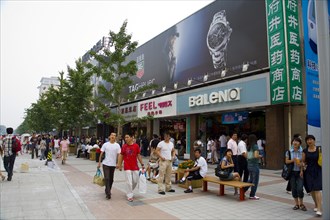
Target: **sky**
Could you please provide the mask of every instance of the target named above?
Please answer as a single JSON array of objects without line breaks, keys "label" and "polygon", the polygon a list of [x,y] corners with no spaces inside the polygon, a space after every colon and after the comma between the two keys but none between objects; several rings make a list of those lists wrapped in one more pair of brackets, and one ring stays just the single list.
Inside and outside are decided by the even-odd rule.
[{"label": "sky", "polygon": [[82,56],[104,36],[108,36],[110,30],[116,33],[127,18],[128,24],[126,32],[133,35],[132,40],[137,41],[141,45],[150,40],[164,31],[212,2],[211,0],[181,1],[177,0],[159,1],[105,1],[66,1],[62,0],[52,1],[44,1],[0,0],[1,14],[1,63],[1,75],[0,125],[16,128],[23,122],[26,109],[30,107],[32,103],[36,103],[39,97],[38,87],[42,77],[59,76],[59,72],[67,70],[67,66],[75,68],[75,60]]}]

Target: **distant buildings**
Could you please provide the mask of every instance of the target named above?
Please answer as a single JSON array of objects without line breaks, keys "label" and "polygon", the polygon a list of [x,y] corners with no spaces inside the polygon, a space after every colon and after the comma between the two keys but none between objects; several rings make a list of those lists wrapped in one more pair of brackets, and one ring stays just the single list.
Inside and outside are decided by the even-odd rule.
[{"label": "distant buildings", "polygon": [[41,95],[48,91],[51,86],[53,86],[55,88],[59,87],[60,83],[58,77],[49,77],[51,78],[46,77],[42,77],[42,79],[40,81],[41,85],[38,87],[39,91],[39,96],[43,96]]}]

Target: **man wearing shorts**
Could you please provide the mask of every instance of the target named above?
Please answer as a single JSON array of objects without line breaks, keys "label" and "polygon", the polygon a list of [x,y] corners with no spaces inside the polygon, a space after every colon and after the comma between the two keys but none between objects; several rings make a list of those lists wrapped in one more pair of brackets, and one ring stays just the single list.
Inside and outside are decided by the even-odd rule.
[{"label": "man wearing shorts", "polygon": [[207,172],[207,163],[205,159],[201,156],[201,149],[198,148],[194,150],[195,158],[195,162],[194,167],[189,169],[189,168],[186,169],[183,177],[180,181],[181,184],[187,180],[189,185],[188,189],[183,192],[188,193],[192,193],[193,191],[191,181],[201,179],[206,176]]}]

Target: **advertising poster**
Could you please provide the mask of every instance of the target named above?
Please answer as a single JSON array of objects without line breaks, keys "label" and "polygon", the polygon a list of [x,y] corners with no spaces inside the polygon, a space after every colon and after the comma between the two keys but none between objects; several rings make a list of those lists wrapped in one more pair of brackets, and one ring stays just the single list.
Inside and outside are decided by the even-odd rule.
[{"label": "advertising poster", "polygon": [[[187,87],[187,80],[192,79],[192,85],[202,82],[206,73],[208,76],[206,83],[211,80],[238,75],[247,72],[268,67],[267,38],[266,22],[265,1],[248,1],[244,0],[224,1],[214,1],[214,2],[193,14],[160,34],[144,44],[138,47],[136,51],[129,56],[129,60],[136,60],[138,69],[137,74],[133,78],[134,83],[127,88],[127,92],[129,93],[143,86],[151,84],[157,84],[161,89],[164,85],[169,89],[173,89],[173,84],[178,82],[178,88]],[[243,64],[249,64],[248,70],[242,70]],[[227,70],[224,76],[223,70]]]},{"label": "advertising poster", "polygon": [[313,134],[318,142],[321,140],[320,107],[320,100],[319,77],[318,65],[317,42],[317,28],[315,12],[315,0],[303,0],[302,5],[303,14],[305,53],[306,77],[306,87],[307,109],[307,114],[308,134]]}]

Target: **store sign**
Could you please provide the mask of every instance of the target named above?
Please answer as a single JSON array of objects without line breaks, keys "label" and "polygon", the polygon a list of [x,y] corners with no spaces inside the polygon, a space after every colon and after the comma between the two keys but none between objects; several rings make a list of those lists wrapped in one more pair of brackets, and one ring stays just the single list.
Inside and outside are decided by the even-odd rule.
[{"label": "store sign", "polygon": [[297,103],[303,103],[302,70],[302,60],[300,46],[299,24],[298,15],[298,0],[266,0],[267,7],[267,20],[268,40],[268,44],[270,72],[270,78],[271,100],[272,104],[277,104],[290,102]]},{"label": "store sign", "polygon": [[166,95],[168,96],[163,96],[158,98],[146,100],[147,101],[138,102],[138,117],[140,118],[146,116],[152,116],[156,118],[161,117],[172,116],[176,115],[176,95]]},{"label": "store sign", "polygon": [[208,94],[203,94],[195,96],[190,96],[189,99],[189,107],[200,106],[208,105],[217,103],[230,102],[235,101],[239,101],[240,99],[240,88],[231,88],[233,89],[228,89],[216,92],[212,92]]},{"label": "store sign", "polygon": [[[136,118],[137,116],[137,107],[138,107],[137,103],[132,103],[134,104],[124,105],[120,107],[120,111],[119,113],[124,116],[127,121],[129,121]],[[114,113],[117,113],[117,108],[113,108],[110,110]]]}]

